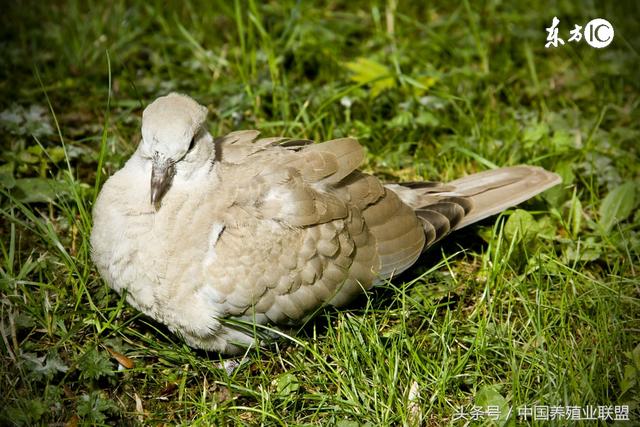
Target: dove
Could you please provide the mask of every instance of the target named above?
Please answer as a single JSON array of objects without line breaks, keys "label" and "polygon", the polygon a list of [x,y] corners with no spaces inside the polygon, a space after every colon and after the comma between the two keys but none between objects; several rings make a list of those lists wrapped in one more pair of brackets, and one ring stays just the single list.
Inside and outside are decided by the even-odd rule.
[{"label": "dove", "polygon": [[127,302],[183,338],[189,346],[233,355],[255,345],[257,328],[263,325],[274,330],[300,324],[324,305],[343,306],[359,294],[411,267],[425,250],[451,232],[510,208],[559,183],[560,177],[539,167],[524,165],[500,168],[469,175],[448,183],[418,182],[385,184],[373,176],[358,169],[364,159],[364,150],[355,138],[341,138],[319,143],[282,137],[262,138],[253,130],[237,131],[215,138],[206,130],[207,109],[187,95],[172,93],[152,101],[143,111],[140,144],[124,166],[105,181],[93,208],[92,259],[105,282],[118,293],[125,293]]}]

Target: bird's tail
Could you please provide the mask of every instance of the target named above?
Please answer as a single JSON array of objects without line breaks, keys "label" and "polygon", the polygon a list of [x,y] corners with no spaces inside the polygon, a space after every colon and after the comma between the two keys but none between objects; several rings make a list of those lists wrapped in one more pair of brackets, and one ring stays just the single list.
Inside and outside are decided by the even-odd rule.
[{"label": "bird's tail", "polygon": [[527,200],[551,187],[560,183],[561,179],[558,175],[536,166],[522,165],[491,170],[470,175],[446,184],[430,183],[391,184],[386,186],[396,193],[404,202],[413,207],[418,217],[422,219],[427,239],[425,248],[451,231],[458,229],[481,220]]},{"label": "bird's tail", "polygon": [[471,211],[454,228],[460,228],[481,220],[525,201],[561,182],[561,177],[540,167],[524,165],[512,167],[502,168],[471,175],[454,181],[449,184],[455,188],[455,192],[470,198],[473,204]]}]

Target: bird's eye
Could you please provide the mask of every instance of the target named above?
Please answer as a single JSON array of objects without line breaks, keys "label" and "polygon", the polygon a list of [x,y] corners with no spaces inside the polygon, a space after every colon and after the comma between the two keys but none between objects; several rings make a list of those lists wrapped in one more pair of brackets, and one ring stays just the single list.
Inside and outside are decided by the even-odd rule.
[{"label": "bird's eye", "polygon": [[194,148],[195,144],[195,136],[191,139],[190,144],[188,150],[189,151],[190,151]]}]

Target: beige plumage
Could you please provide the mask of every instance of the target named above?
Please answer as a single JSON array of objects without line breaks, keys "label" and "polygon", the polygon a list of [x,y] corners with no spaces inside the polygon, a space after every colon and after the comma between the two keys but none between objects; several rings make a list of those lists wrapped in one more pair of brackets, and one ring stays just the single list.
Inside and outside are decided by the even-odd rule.
[{"label": "beige plumage", "polygon": [[446,184],[420,183],[383,185],[374,177],[356,170],[364,158],[362,148],[354,138],[342,138],[318,144],[281,138],[258,139],[257,131],[239,131],[214,139],[205,128],[206,109],[187,96],[172,93],[153,102],[143,112],[141,144],[123,168],[107,180],[93,209],[94,225],[91,238],[93,259],[105,281],[118,292],[126,290],[129,303],[181,335],[192,346],[231,354],[255,342],[252,332],[234,325],[233,319],[272,325],[287,325],[299,322],[323,304],[343,305],[365,289],[410,267],[426,248],[450,232],[521,202],[560,182],[559,176],[534,166],[518,166],[479,173]]}]

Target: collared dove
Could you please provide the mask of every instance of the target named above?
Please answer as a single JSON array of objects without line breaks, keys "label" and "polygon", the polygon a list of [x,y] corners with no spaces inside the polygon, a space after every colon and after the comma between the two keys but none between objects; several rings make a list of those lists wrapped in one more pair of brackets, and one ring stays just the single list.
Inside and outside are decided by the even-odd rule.
[{"label": "collared dove", "polygon": [[522,165],[482,172],[444,184],[429,182],[383,185],[377,178],[357,170],[364,157],[362,148],[354,138],[341,138],[317,144],[281,138],[258,138],[258,131],[238,131],[214,139],[205,128],[206,108],[184,95],[173,93],[155,100],[143,111],[141,143],[124,167],[106,181],[93,209],[92,257],[106,283],[120,293],[125,291],[128,303],[177,332],[192,347],[235,354],[255,342],[255,334],[238,323],[285,327],[300,322],[324,304],[343,306],[364,290],[409,268],[427,248],[450,232],[480,220],[526,200],[560,182],[560,177],[539,167]]}]

